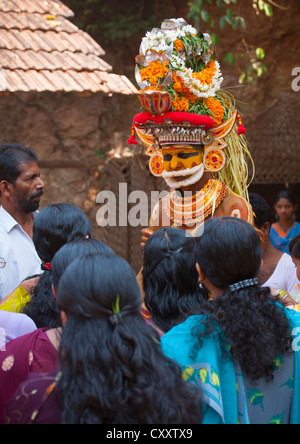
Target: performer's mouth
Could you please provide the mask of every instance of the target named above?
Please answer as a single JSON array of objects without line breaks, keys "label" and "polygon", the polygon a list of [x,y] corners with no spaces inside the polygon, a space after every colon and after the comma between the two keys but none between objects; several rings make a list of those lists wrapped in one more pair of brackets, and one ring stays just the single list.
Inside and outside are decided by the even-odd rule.
[{"label": "performer's mouth", "polygon": [[187,175],[189,176],[174,176],[173,179],[177,182],[181,182],[183,180],[187,179],[192,175]]},{"label": "performer's mouth", "polygon": [[180,170],[164,171],[162,176],[165,180],[170,188],[179,188],[191,185],[199,181],[202,176],[204,171],[204,166],[202,162],[201,164],[193,168]]}]

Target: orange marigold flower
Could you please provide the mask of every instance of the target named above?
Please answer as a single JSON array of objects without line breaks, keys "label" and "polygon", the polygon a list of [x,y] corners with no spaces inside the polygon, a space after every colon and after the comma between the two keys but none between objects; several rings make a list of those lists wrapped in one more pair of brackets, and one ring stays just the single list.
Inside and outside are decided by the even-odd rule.
[{"label": "orange marigold flower", "polygon": [[185,86],[183,81],[179,76],[178,77],[174,71],[173,76],[173,87],[176,92],[183,92],[185,88]]},{"label": "orange marigold flower", "polygon": [[184,50],[184,46],[181,40],[179,39],[178,39],[174,41],[174,44],[176,51]]},{"label": "orange marigold flower", "polygon": [[214,119],[216,126],[220,125],[222,123],[224,116],[224,111],[220,101],[219,100],[212,97],[208,97],[210,98],[204,99],[204,103],[212,113],[212,118]]},{"label": "orange marigold flower", "polygon": [[178,95],[175,101],[173,101],[172,105],[176,111],[181,112],[187,112],[189,109],[189,100],[185,97],[183,97],[179,98]]},{"label": "orange marigold flower", "polygon": [[196,96],[188,90],[187,90],[185,94],[187,99],[193,104],[196,102],[197,98],[197,96]]},{"label": "orange marigold flower", "polygon": [[167,64],[162,64],[157,60],[153,62],[148,66],[140,70],[141,79],[144,81],[148,81],[150,82],[152,86],[156,86],[157,83],[159,79],[163,79],[167,74],[169,70],[169,68],[165,65]]},{"label": "orange marigold flower", "polygon": [[196,103],[195,102],[197,99],[197,97],[186,87],[182,78],[176,75],[176,73],[173,73],[173,88],[176,93],[180,93],[185,96],[186,99],[192,103]]},{"label": "orange marigold flower", "polygon": [[141,92],[152,91],[162,91],[162,87],[160,86],[159,86],[155,88],[152,87],[154,86],[147,86],[143,89],[140,89]]},{"label": "orange marigold flower", "polygon": [[200,72],[193,73],[192,76],[199,80],[203,85],[210,85],[213,77],[217,71],[217,69],[214,63],[210,61],[207,68],[204,69]]}]

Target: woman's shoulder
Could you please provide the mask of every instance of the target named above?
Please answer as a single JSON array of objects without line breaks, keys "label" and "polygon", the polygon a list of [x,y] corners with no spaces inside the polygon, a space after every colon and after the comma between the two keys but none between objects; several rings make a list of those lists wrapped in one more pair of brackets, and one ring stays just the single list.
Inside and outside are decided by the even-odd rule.
[{"label": "woman's shoulder", "polygon": [[[37,360],[40,355],[41,351],[44,347],[40,347],[41,343],[42,342],[47,344],[46,352],[50,357],[49,349],[53,347],[46,335],[47,329],[42,328],[18,337],[12,340],[6,344],[0,351],[0,367],[2,365],[2,370],[7,371],[7,367],[8,365],[15,370],[18,366],[15,364],[19,363],[19,367],[23,367],[24,369],[31,365],[32,361],[30,357],[32,354]],[[35,352],[38,350],[38,353]]]},{"label": "woman's shoulder", "polygon": [[46,334],[49,329],[47,328],[38,328],[33,331],[26,334],[18,337],[19,338],[16,338],[7,344],[8,347],[10,344],[19,343],[24,343],[32,341],[38,339],[45,339],[47,338],[47,334]]},{"label": "woman's shoulder", "polygon": [[[213,318],[208,315],[201,314],[191,316],[184,322],[174,327],[161,338],[161,342],[163,351],[168,357],[177,361],[182,365],[188,359],[191,354],[197,354],[208,348],[213,349],[218,346],[219,340],[219,334],[221,334],[221,328]],[[201,343],[201,346],[197,346]]]},{"label": "woman's shoulder", "polygon": [[195,328],[195,326],[201,327],[207,320],[209,316],[202,314],[196,314],[198,315],[193,315],[189,317],[183,322],[177,325],[167,332],[163,337],[165,339],[170,337],[179,335],[182,336],[183,334],[188,335],[192,332],[190,331]]},{"label": "woman's shoulder", "polygon": [[15,346],[20,347],[21,344],[24,344],[29,343],[35,340],[40,337],[40,338],[44,338],[45,337],[45,333],[47,329],[41,328],[40,329],[36,329],[33,331],[20,336],[15,338],[6,344],[5,348],[7,351],[7,349],[15,347]]},{"label": "woman's shoulder", "polygon": [[286,307],[281,304],[277,302],[274,302],[275,306],[276,305],[283,311],[289,322],[292,334],[294,337],[294,333],[298,335],[299,337],[300,329],[300,313],[297,309],[298,305],[294,308]]},{"label": "woman's shoulder", "polygon": [[270,233],[273,232],[273,233],[276,232],[277,234],[277,229],[278,227],[276,222],[275,222],[271,224]]}]

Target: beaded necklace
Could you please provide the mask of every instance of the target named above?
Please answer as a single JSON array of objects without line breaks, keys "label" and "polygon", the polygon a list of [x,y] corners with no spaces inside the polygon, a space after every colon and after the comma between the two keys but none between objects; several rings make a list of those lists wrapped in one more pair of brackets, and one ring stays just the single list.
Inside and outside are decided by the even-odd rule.
[{"label": "beaded necklace", "polygon": [[191,196],[180,196],[176,190],[171,190],[164,201],[164,210],[169,218],[176,224],[181,225],[193,226],[197,223],[203,222],[206,218],[210,216],[215,209],[219,206],[225,195],[227,187],[224,183],[214,179],[210,179],[200,191]]}]

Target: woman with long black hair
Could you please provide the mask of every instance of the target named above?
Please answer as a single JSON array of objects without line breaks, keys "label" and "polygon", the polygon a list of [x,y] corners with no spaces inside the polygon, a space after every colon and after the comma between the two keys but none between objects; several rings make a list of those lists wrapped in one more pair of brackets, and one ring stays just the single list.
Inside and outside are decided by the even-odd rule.
[{"label": "woman with long black hair", "polygon": [[77,259],[66,270],[59,283],[57,297],[64,327],[61,340],[60,359],[60,371],[53,376],[33,377],[20,387],[18,392],[8,407],[7,414],[8,422],[36,423],[93,424],[185,424],[198,423],[201,419],[200,391],[186,384],[181,375],[181,369],[177,364],[163,355],[157,335],[154,329],[146,324],[141,315],[141,293],[134,271],[126,261],[118,256],[93,254]]},{"label": "woman with long black hair", "polygon": [[184,321],[192,310],[201,305],[203,301],[207,298],[207,292],[204,288],[200,288],[198,282],[198,275],[195,266],[195,255],[191,252],[185,251],[183,247],[187,238],[186,232],[179,228],[169,227],[158,230],[149,237],[143,249],[143,265],[142,274],[143,278],[144,300],[146,311],[143,310],[143,314],[153,326],[158,327],[160,331],[165,333],[178,324]]},{"label": "woman with long black hair", "polygon": [[33,291],[33,295],[22,311],[30,317],[35,323],[38,328],[55,328],[61,326],[60,315],[51,288],[51,262],[55,254],[61,247],[67,243],[77,239],[82,239],[91,237],[91,225],[89,220],[85,213],[76,206],[66,203],[50,204],[43,208],[35,218],[33,228],[33,241],[37,252],[42,262],[41,266],[43,273],[39,279],[37,284]]},{"label": "woman with long black hair", "polygon": [[[4,414],[7,403],[14,394],[20,383],[24,382],[30,373],[42,373],[55,371],[57,367],[58,353],[61,335],[61,326],[49,328],[40,328],[29,334],[24,335],[9,342],[6,346],[6,348],[1,350],[0,357],[0,423],[4,422]],[[55,296],[60,279],[67,267],[75,260],[85,255],[94,253],[103,254],[115,254],[109,246],[98,240],[91,238],[74,240],[63,245],[55,255],[51,262],[51,270],[47,270],[47,284],[52,292],[51,298],[56,306],[55,315],[56,311],[60,320],[60,315]],[[49,317],[51,320],[51,313]]]},{"label": "woman with long black hair", "polygon": [[283,307],[278,300],[274,300],[269,288],[260,288],[257,276],[260,271],[262,252],[259,236],[254,228],[239,218],[213,218],[205,223],[204,233],[194,240],[194,248],[200,285],[204,285],[210,292],[211,300],[207,303],[185,322],[174,328],[161,338],[163,351],[182,366],[187,380],[201,387],[208,406],[204,419],[208,423],[298,423],[300,419],[298,406],[299,396],[299,351],[294,345],[292,334],[300,325],[300,315],[294,311]]}]

